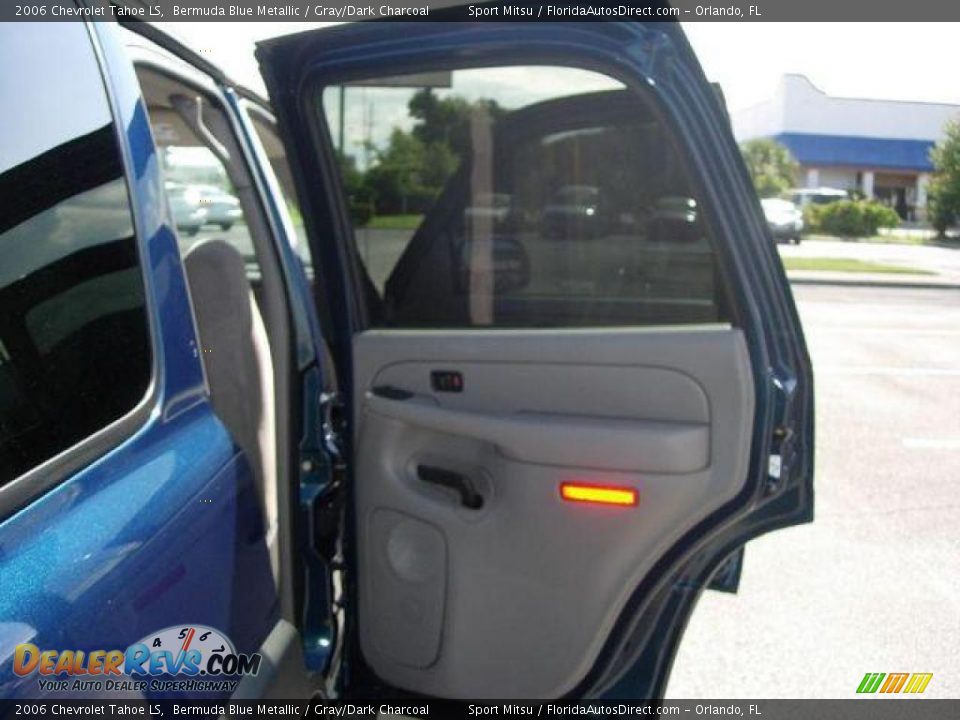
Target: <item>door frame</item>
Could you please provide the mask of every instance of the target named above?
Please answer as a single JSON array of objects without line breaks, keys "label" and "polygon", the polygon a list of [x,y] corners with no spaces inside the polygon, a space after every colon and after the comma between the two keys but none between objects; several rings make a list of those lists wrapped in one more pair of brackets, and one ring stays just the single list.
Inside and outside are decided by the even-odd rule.
[{"label": "door frame", "polygon": [[256,199],[256,210],[266,230],[265,249],[269,253],[282,291],[287,341],[282,352],[289,360],[287,371],[275,377],[286,377],[287,393],[275,382],[277,398],[276,433],[280,450],[286,448],[282,461],[288,469],[289,483],[278,477],[278,524],[280,617],[263,639],[259,652],[268,659],[267,670],[256,676],[245,676],[236,690],[236,698],[287,697],[316,691],[323,684],[321,671],[329,663],[329,653],[308,652],[320,646],[303,638],[304,610],[307,594],[300,568],[303,563],[299,540],[305,525],[297,486],[303,477],[305,457],[315,462],[309,473],[312,484],[329,483],[329,465],[315,460],[323,454],[317,411],[319,376],[325,373],[320,347],[323,341],[304,269],[292,245],[292,227],[276,180],[273,176],[247,112],[248,105],[261,112],[266,101],[251,92],[235,85],[224,72],[175,39],[147,23],[129,19],[117,23],[125,30],[139,37],[135,54],[127,60],[132,67],[144,67],[209,95],[225,117]]}]

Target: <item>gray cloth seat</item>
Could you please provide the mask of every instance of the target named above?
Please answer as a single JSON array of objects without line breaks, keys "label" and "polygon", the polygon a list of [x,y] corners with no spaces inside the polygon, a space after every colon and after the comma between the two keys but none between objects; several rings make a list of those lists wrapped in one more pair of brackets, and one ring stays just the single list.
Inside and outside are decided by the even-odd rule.
[{"label": "gray cloth seat", "polygon": [[200,349],[213,408],[248,458],[255,480],[267,526],[268,544],[272,545],[277,525],[275,415],[273,372],[268,336],[250,284],[247,278],[244,258],[235,247],[222,240],[200,241],[187,251],[183,259],[201,345]]}]

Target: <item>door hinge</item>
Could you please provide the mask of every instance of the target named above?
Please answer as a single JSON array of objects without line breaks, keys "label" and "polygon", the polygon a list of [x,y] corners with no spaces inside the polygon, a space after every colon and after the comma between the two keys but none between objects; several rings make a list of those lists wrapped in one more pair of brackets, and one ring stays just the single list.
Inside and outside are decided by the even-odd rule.
[{"label": "door hinge", "polygon": [[[330,563],[334,555],[334,546],[340,531],[343,502],[343,490],[346,466],[343,442],[343,409],[336,392],[322,392],[319,397],[320,415],[320,438],[322,446],[312,456],[303,459],[300,495],[301,505],[306,515],[309,531],[306,541],[324,562]],[[314,467],[308,468],[307,463],[312,463]],[[311,475],[310,470],[318,471]],[[328,472],[319,472],[324,468]]]},{"label": "door hinge", "polygon": [[346,423],[343,403],[338,392],[325,392],[321,393],[319,399],[321,410],[321,432],[323,446],[329,455],[334,471],[341,471],[346,467],[344,437]]}]

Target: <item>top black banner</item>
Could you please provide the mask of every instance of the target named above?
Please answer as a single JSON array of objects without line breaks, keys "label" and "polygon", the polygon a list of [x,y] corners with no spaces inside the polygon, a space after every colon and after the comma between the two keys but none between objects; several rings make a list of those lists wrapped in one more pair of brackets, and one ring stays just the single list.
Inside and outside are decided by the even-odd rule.
[{"label": "top black banner", "polygon": [[785,22],[814,21],[854,22],[873,21],[960,21],[960,3],[931,0],[738,0],[710,3],[675,0],[671,2],[639,2],[635,0],[585,0],[581,2],[531,2],[527,0],[470,3],[455,0],[375,0],[369,3],[357,2],[294,0],[26,0],[0,3],[0,21],[59,21],[80,20],[103,21],[130,20],[159,21],[315,22],[320,23],[369,20],[508,22],[634,21]]}]

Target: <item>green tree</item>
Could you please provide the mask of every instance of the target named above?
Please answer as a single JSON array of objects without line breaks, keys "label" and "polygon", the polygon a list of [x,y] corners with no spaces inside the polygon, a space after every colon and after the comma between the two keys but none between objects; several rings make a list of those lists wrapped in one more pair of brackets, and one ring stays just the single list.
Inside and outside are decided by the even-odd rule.
[{"label": "green tree", "polygon": [[934,174],[929,185],[928,202],[929,215],[931,222],[942,238],[946,234],[946,230],[960,220],[960,118],[946,122],[944,139],[933,148],[930,155],[934,166]]},{"label": "green tree", "polygon": [[774,197],[793,185],[799,166],[786,147],[771,139],[754,139],[743,143],[740,149],[759,197]]},{"label": "green tree", "polygon": [[365,174],[361,172],[357,166],[356,158],[352,155],[338,153],[338,160],[344,187],[347,196],[350,213],[355,223],[361,226],[367,224],[373,215],[373,204],[371,194],[366,182]]},{"label": "green tree", "polygon": [[423,193],[423,179],[425,160],[425,150],[422,142],[413,135],[395,127],[385,149],[374,149],[375,161],[365,174],[364,183],[375,204],[378,213],[407,213],[418,209],[418,201]]},{"label": "green tree", "polygon": [[430,88],[424,88],[415,93],[408,105],[410,115],[418,121],[411,133],[426,146],[437,145],[447,146],[460,160],[468,156],[471,146],[471,116],[476,112],[485,111],[493,123],[500,118],[504,111],[494,100],[483,99],[472,102],[461,96],[438,97]]},{"label": "green tree", "polygon": [[456,170],[461,159],[450,146],[444,143],[437,142],[425,145],[423,152],[423,161],[422,182],[425,188],[436,194],[440,193],[447,182]]},{"label": "green tree", "polygon": [[428,88],[417,91],[408,102],[408,110],[415,123],[409,132],[395,127],[385,148],[371,147],[373,161],[362,177],[363,192],[357,195],[372,200],[378,214],[424,213],[471,151],[471,121],[473,113],[484,112],[494,121],[505,112],[492,100],[470,101],[460,96],[439,97]]},{"label": "green tree", "polygon": [[338,153],[338,161],[344,186],[348,195],[352,197],[362,192],[363,182],[363,175],[357,167],[356,158],[352,155]]}]

